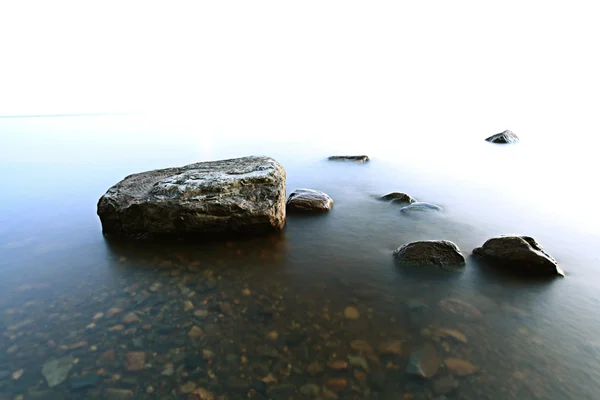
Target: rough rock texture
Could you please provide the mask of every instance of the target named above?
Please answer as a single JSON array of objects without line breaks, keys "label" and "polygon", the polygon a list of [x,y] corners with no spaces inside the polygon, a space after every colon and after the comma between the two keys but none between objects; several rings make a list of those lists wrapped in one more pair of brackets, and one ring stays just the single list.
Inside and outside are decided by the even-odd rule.
[{"label": "rough rock texture", "polygon": [[407,206],[401,208],[400,211],[405,213],[415,211],[441,211],[442,209],[441,207],[431,203],[423,202],[416,202],[412,203]]},{"label": "rough rock texture", "polygon": [[366,162],[370,160],[370,158],[366,155],[359,155],[357,156],[332,156],[328,157],[329,160],[336,161],[349,161],[362,162]]},{"label": "rough rock texture", "polygon": [[288,212],[325,212],[330,210],[333,204],[333,200],[326,194],[320,191],[309,189],[295,189],[290,195],[287,201],[287,208]]},{"label": "rough rock texture", "polygon": [[509,130],[506,130],[502,132],[491,136],[485,140],[494,143],[502,144],[515,143],[519,141],[519,139],[516,134]]},{"label": "rough rock texture", "polygon": [[557,275],[564,276],[563,272],[558,265],[555,259],[546,253],[536,240],[528,236],[515,236],[508,235],[504,236],[498,236],[490,239],[485,242],[482,247],[475,248],[472,254],[481,257],[490,263],[503,269],[511,271],[521,275],[538,276],[552,276]]},{"label": "rough rock texture", "polygon": [[416,200],[409,195],[404,193],[394,192],[383,196],[379,198],[380,200],[387,201],[400,204],[411,204],[416,202]]},{"label": "rough rock texture", "polygon": [[97,211],[105,234],[139,237],[166,236],[203,236],[208,237],[247,234],[258,234],[281,230],[285,223],[285,186],[286,174],[283,166],[271,157],[250,157],[198,163],[176,168],[156,170],[130,175],[112,187],[99,199]]},{"label": "rough rock texture", "polygon": [[465,260],[458,247],[453,242],[442,240],[433,240],[429,241],[419,241],[406,244],[400,247],[393,253],[398,262],[404,265],[425,266],[433,266],[448,270],[453,270],[465,266]]}]

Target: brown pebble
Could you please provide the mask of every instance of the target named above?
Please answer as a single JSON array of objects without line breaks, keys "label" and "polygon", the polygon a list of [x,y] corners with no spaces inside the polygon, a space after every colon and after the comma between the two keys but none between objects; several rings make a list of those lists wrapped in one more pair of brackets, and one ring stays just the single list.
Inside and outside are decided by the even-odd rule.
[{"label": "brown pebble", "polygon": [[196,385],[194,382],[190,381],[189,381],[184,384],[180,386],[180,392],[184,394],[188,394],[192,392],[196,389]]},{"label": "brown pebble", "polygon": [[152,325],[150,324],[144,324],[143,326],[142,324],[142,329],[148,331],[152,329]]},{"label": "brown pebble", "polygon": [[480,369],[474,365],[470,362],[465,360],[454,358],[448,358],[444,360],[444,363],[448,369],[453,373],[458,376],[465,376],[470,375],[475,373]]},{"label": "brown pebble", "polygon": [[[212,393],[205,389],[201,388],[195,390],[189,395],[188,400],[214,400],[214,396]],[[219,400],[223,398],[223,396],[219,396]],[[227,397],[224,398],[227,399]]]},{"label": "brown pebble", "polygon": [[140,319],[135,313],[131,312],[131,313],[126,314],[122,321],[124,324],[128,324],[141,321],[140,320]]},{"label": "brown pebble", "polygon": [[124,330],[124,325],[118,324],[108,329],[109,332],[115,332]]},{"label": "brown pebble", "polygon": [[115,359],[115,350],[113,349],[111,349],[104,352],[99,355],[99,360],[109,360],[111,361]]},{"label": "brown pebble", "polygon": [[183,302],[184,312],[187,312],[195,308],[193,304],[190,300],[187,300]]},{"label": "brown pebble", "polygon": [[246,288],[245,287],[242,291],[242,295],[245,296],[250,296],[251,294],[251,293],[250,289]]},{"label": "brown pebble", "polygon": [[193,326],[189,332],[188,335],[191,339],[196,339],[202,336],[203,334],[203,330],[200,328],[196,326]]},{"label": "brown pebble", "polygon": [[227,302],[224,302],[220,304],[220,311],[224,314],[228,315],[232,313],[232,308],[231,304]]},{"label": "brown pebble", "polygon": [[274,331],[271,331],[267,333],[266,338],[270,340],[275,341],[277,340],[279,335],[278,332]]},{"label": "brown pebble", "polygon": [[307,366],[307,372],[312,376],[313,376],[324,371],[324,370],[323,366],[319,363],[317,362],[313,362]]},{"label": "brown pebble", "polygon": [[354,370],[354,377],[360,382],[365,382],[367,378],[367,375],[363,372],[358,370]]},{"label": "brown pebble", "polygon": [[122,312],[124,310],[120,308],[112,308],[107,311],[106,316],[107,318],[111,318],[115,315]]},{"label": "brown pebble", "polygon": [[398,340],[391,340],[393,341],[389,341],[382,343],[379,347],[379,351],[381,354],[392,355],[401,355],[402,353],[402,342]]},{"label": "brown pebble", "polygon": [[331,379],[327,381],[327,386],[332,389],[338,391],[342,391],[346,389],[348,385],[348,383],[347,379],[343,378],[334,378],[336,379]]},{"label": "brown pebble", "polygon": [[88,342],[86,341],[81,341],[69,346],[69,350],[74,350],[87,347],[88,346]]},{"label": "brown pebble", "polygon": [[329,368],[333,369],[334,370],[344,370],[348,369],[348,362],[344,360],[333,360],[327,364]]},{"label": "brown pebble", "polygon": [[146,352],[129,352],[125,354],[126,362],[126,370],[130,372],[135,372],[143,370],[145,366]]}]

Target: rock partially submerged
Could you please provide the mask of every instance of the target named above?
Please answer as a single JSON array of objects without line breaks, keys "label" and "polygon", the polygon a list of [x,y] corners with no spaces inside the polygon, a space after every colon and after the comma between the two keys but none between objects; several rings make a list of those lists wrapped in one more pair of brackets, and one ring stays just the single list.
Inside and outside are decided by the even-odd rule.
[{"label": "rock partially submerged", "polygon": [[358,155],[356,156],[332,156],[328,157],[328,160],[337,161],[347,161],[362,162],[366,162],[370,160],[370,158],[366,155]]},{"label": "rock partially submerged", "polygon": [[459,248],[454,243],[444,240],[432,240],[428,241],[419,241],[406,244],[400,247],[393,253],[398,262],[403,265],[408,265],[421,267],[428,266],[438,267],[447,270],[454,270],[465,266],[465,260]]},{"label": "rock partially submerged", "polygon": [[558,265],[555,259],[545,252],[539,243],[531,237],[527,236],[505,235],[507,236],[499,236],[489,239],[480,247],[474,249],[473,254],[482,258],[492,264],[503,269],[508,270],[520,275],[535,276],[564,276],[564,273]]},{"label": "rock partially submerged", "polygon": [[510,130],[506,130],[502,132],[491,136],[485,140],[494,143],[502,144],[515,143],[519,141],[519,140],[518,136],[511,131]]},{"label": "rock partially submerged", "polygon": [[59,385],[65,381],[73,365],[73,356],[68,356],[58,359],[52,359],[45,362],[42,368],[42,374],[46,380],[49,387],[54,387]]},{"label": "rock partially submerged", "polygon": [[317,213],[329,211],[333,204],[333,199],[325,193],[320,191],[309,189],[295,189],[290,195],[287,201],[287,208],[288,212],[301,212],[305,213],[310,212]]},{"label": "rock partially submerged", "polygon": [[416,200],[409,195],[405,193],[396,192],[392,192],[379,198],[380,200],[385,201],[386,201],[397,204],[411,204],[416,202]]},{"label": "rock partially submerged", "polygon": [[400,211],[404,213],[407,213],[415,211],[441,211],[442,209],[441,207],[431,203],[423,202],[415,202],[413,203],[412,203],[407,206],[401,208]]},{"label": "rock partially submerged", "polygon": [[156,170],[130,175],[112,187],[100,198],[97,211],[105,234],[137,237],[160,236],[232,236],[246,234],[259,234],[282,230],[285,223],[285,186],[286,174],[283,166],[271,157],[250,157],[198,163],[181,167]]}]

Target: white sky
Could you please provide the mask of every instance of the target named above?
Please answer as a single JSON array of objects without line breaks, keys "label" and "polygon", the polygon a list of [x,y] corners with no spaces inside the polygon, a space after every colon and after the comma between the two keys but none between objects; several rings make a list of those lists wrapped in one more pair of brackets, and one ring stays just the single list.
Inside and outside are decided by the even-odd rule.
[{"label": "white sky", "polygon": [[491,130],[537,131],[556,136],[565,135],[565,129],[598,133],[600,78],[598,10],[595,2],[457,1],[374,1],[203,1],[189,2],[111,1],[6,1],[0,2],[0,115],[138,111],[183,112],[203,120],[206,128],[226,127],[277,133],[318,129],[322,132],[400,131],[409,129],[457,126],[475,129],[482,124]]}]

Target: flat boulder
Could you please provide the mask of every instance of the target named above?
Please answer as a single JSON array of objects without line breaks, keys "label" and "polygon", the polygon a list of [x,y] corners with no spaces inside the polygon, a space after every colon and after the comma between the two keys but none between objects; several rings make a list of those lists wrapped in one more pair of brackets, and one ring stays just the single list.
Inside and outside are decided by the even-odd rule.
[{"label": "flat boulder", "polygon": [[401,265],[405,265],[423,267],[431,266],[440,268],[446,270],[455,270],[465,266],[465,260],[459,248],[452,242],[444,240],[430,240],[413,242],[404,245],[395,250],[393,254],[396,259]]},{"label": "flat boulder", "polygon": [[286,174],[282,165],[272,158],[251,156],[240,158],[191,164],[181,167],[156,170],[130,175],[109,189],[99,200],[97,210],[104,233],[109,235],[138,237],[169,236],[183,237],[190,236],[202,236],[206,237],[260,234],[281,230],[285,224],[285,190]]},{"label": "flat boulder", "polygon": [[370,160],[370,158],[366,155],[358,155],[356,156],[332,156],[328,157],[328,160],[335,161],[347,161],[362,162],[366,162]]},{"label": "flat boulder", "polygon": [[309,189],[295,189],[290,195],[287,201],[287,212],[317,213],[326,212],[330,210],[333,204],[333,199],[325,193],[320,191]]},{"label": "flat boulder", "polygon": [[498,267],[520,275],[533,276],[565,276],[563,272],[554,258],[547,254],[536,240],[528,236],[508,235],[494,237],[488,240],[480,247],[474,249],[473,254]]},{"label": "flat boulder", "polygon": [[400,211],[404,213],[409,213],[415,211],[419,212],[428,211],[441,211],[442,209],[441,207],[431,203],[425,202],[415,202],[401,208]]},{"label": "flat boulder", "polygon": [[485,139],[488,141],[494,143],[502,144],[515,143],[519,141],[519,140],[518,136],[511,131],[510,130],[506,130],[502,132],[491,136]]},{"label": "flat boulder", "polygon": [[391,203],[398,204],[411,204],[416,202],[416,200],[409,195],[404,193],[397,192],[393,192],[386,195],[380,197],[379,199],[383,201],[387,201]]}]

